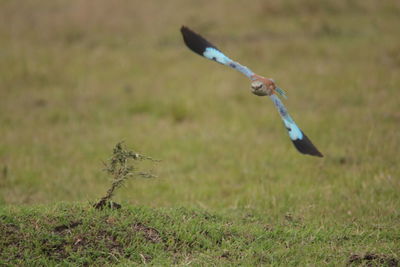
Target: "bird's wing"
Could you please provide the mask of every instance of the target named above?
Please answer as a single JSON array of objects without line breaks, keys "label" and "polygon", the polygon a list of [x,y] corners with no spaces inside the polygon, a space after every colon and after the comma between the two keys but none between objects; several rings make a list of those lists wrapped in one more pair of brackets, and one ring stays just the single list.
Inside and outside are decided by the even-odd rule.
[{"label": "bird's wing", "polygon": [[318,151],[318,150],[313,144],[308,137],[304,134],[291,117],[288,112],[286,108],[277,95],[273,94],[273,95],[269,96],[274,103],[282,119],[287,130],[288,130],[289,136],[297,150],[304,154],[308,154],[314,156],[323,157],[322,153]]},{"label": "bird's wing", "polygon": [[[194,52],[206,58],[230,67],[246,75],[249,79],[254,80],[255,75],[253,71],[237,62],[234,61],[225,55],[215,46],[198,34],[189,29],[188,27],[182,26],[181,31],[185,44]],[[302,153],[320,157],[324,157],[323,156],[308,138],[300,129],[289,115],[284,105],[276,94],[272,94],[270,97],[274,103],[288,131],[289,136],[297,150]],[[285,97],[283,90],[277,87],[277,92]]]},{"label": "bird's wing", "polygon": [[184,41],[188,48],[194,52],[208,59],[213,60],[217,62],[230,67],[246,75],[249,79],[253,79],[254,72],[248,68],[234,61],[222,53],[219,49],[204,38],[187,27],[182,25],[181,31]]}]

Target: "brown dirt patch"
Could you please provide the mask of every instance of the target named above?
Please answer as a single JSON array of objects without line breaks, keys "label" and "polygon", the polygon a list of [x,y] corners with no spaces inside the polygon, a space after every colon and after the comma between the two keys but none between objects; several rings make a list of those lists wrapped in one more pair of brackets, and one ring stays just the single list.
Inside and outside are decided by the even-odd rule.
[{"label": "brown dirt patch", "polygon": [[131,227],[136,231],[141,232],[143,233],[145,238],[150,241],[154,243],[158,243],[162,241],[159,231],[154,228],[149,227],[141,223],[136,223]]},{"label": "brown dirt patch", "polygon": [[349,257],[348,264],[362,264],[368,266],[384,265],[392,267],[396,267],[399,266],[399,261],[395,258],[385,255],[376,254],[372,253],[366,253],[365,255],[355,254],[353,254]]}]

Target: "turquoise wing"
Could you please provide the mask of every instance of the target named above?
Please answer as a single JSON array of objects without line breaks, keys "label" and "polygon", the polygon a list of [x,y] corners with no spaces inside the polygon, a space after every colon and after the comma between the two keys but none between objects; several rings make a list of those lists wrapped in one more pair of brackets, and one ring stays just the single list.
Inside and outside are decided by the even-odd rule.
[{"label": "turquoise wing", "polygon": [[204,38],[187,27],[183,26],[182,25],[181,30],[182,35],[185,43],[188,48],[201,56],[232,68],[240,72],[245,75],[250,79],[251,79],[254,74],[248,67],[244,66],[237,62],[236,62],[228,57],[223,53],[219,49]]},{"label": "turquoise wing", "polygon": [[288,112],[286,108],[277,95],[273,94],[273,95],[269,96],[274,103],[281,117],[288,132],[290,138],[297,150],[301,153],[319,157],[323,157],[322,153],[318,150],[308,137],[304,134],[291,117]]}]

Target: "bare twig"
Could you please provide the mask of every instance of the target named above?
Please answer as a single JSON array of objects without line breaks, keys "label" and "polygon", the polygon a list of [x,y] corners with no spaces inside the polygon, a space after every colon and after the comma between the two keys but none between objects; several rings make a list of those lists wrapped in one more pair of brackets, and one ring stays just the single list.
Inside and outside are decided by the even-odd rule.
[{"label": "bare twig", "polygon": [[105,196],[100,199],[97,203],[93,205],[96,209],[100,209],[109,204],[109,206],[119,208],[120,206],[119,204],[111,202],[111,199],[114,195],[116,189],[123,185],[124,182],[130,177],[136,176],[140,176],[146,178],[151,178],[156,176],[148,172],[137,171],[133,161],[139,161],[148,160],[156,162],[159,161],[152,158],[129,150],[123,149],[122,142],[118,142],[115,146],[113,150],[113,156],[109,159],[108,163],[104,163],[106,172],[113,176],[113,181],[110,187],[107,191]]}]

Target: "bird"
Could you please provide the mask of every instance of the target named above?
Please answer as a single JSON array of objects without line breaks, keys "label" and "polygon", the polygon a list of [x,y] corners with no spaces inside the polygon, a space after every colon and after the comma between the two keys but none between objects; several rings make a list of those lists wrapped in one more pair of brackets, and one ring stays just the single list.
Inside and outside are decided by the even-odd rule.
[{"label": "bird", "polygon": [[288,132],[290,138],[295,147],[300,153],[318,157],[323,157],[323,155],[297,125],[288,112],[278,95],[286,98],[286,93],[281,88],[277,86],[274,80],[269,78],[264,77],[255,73],[247,67],[233,60],[227,56],[219,49],[199,34],[192,30],[186,26],[181,26],[180,30],[185,44],[190,50],[197,54],[210,60],[212,60],[236,70],[248,77],[251,81],[251,92],[258,96],[269,96],[273,102]]}]

